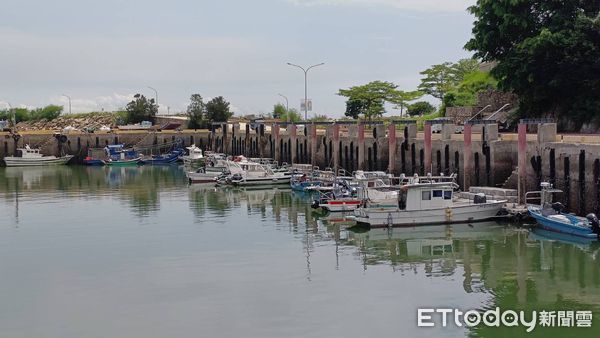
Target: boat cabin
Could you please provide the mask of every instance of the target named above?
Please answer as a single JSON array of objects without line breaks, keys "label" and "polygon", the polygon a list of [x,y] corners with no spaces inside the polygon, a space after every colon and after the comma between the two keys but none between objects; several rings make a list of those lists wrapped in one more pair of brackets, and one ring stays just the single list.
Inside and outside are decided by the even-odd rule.
[{"label": "boat cabin", "polygon": [[32,148],[28,145],[26,145],[25,148],[19,148],[18,150],[23,158],[40,158],[44,156],[40,153],[40,149],[36,149]]},{"label": "boat cabin", "polygon": [[438,182],[434,183],[415,183],[402,186],[399,193],[399,206],[400,210],[422,210],[443,208],[452,206],[454,189],[457,185],[451,182]]}]

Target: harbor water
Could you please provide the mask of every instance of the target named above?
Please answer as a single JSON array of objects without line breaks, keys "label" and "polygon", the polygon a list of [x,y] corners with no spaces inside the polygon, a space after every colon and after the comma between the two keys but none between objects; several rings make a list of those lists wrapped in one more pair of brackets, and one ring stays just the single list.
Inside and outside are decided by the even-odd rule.
[{"label": "harbor water", "polygon": [[[405,337],[593,337],[600,333],[600,258],[597,244],[492,222],[443,226],[368,230],[348,227],[352,222],[343,215],[315,215],[310,207],[310,196],[283,188],[255,189],[233,189],[188,184],[182,167],[99,167],[63,166],[40,168],[0,168],[0,338],[157,337]],[[417,327],[417,309],[446,308],[484,311],[497,308],[525,312],[530,318],[532,311],[593,311],[592,328],[537,327],[527,335],[525,327],[455,326]]]}]

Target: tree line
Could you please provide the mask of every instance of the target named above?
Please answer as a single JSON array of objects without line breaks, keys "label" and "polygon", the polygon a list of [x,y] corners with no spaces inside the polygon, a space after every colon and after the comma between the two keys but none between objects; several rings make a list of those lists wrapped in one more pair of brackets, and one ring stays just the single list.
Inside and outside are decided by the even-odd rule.
[{"label": "tree line", "polygon": [[63,111],[63,107],[56,105],[49,105],[39,108],[15,108],[10,110],[6,110],[0,111],[0,120],[6,120],[13,121],[13,118],[17,123],[21,122],[45,120],[50,121],[55,119],[61,115]]},{"label": "tree line", "polygon": [[[200,94],[192,94],[190,98],[190,102],[186,110],[186,114],[189,119],[187,128],[196,129],[208,128],[212,122],[225,122],[234,115],[230,110],[230,103],[221,96],[216,97],[204,103],[204,100]],[[125,123],[139,123],[143,121],[154,121],[158,111],[158,106],[153,98],[148,99],[143,94],[136,94],[133,100],[127,104],[125,111]]]},{"label": "tree line", "polygon": [[400,109],[400,116],[404,115],[405,110],[410,116],[420,116],[434,113],[435,107],[427,101],[415,101],[425,95],[429,95],[440,100],[442,104],[439,109],[442,113],[446,107],[459,106],[470,106],[475,104],[477,92],[491,88],[496,88],[497,81],[487,72],[480,70],[480,62],[474,59],[463,59],[456,62],[446,62],[435,65],[419,73],[423,76],[417,89],[408,91],[399,89],[397,85],[391,82],[379,81],[373,81],[366,84],[339,90],[338,95],[347,97],[345,115],[355,119],[362,115],[368,119],[380,117],[386,112],[385,105],[389,104],[396,109]]}]

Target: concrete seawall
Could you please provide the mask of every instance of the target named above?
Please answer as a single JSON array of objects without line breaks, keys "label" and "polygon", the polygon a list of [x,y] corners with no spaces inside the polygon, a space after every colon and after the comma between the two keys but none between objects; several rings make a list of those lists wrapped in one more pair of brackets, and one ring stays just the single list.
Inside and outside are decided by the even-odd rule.
[{"label": "concrete seawall", "polygon": [[62,142],[53,136],[51,132],[23,132],[17,141],[8,133],[0,134],[0,158],[14,153],[16,148],[29,144],[33,147],[41,147],[45,154],[69,153],[84,158],[89,148],[103,147],[108,144],[124,143],[128,146],[145,147],[164,144],[180,138],[186,146],[194,143],[203,149],[255,157],[271,157],[282,163],[309,163],[324,168],[355,170],[382,170],[398,175],[402,173],[424,175],[430,171],[433,175],[458,173],[458,182],[465,191],[470,186],[480,185],[518,188],[522,191],[538,190],[540,181],[550,181],[563,190],[562,201],[571,211],[580,214],[591,212],[600,213],[600,141],[595,137],[580,135],[557,135],[555,123],[524,121],[520,128],[521,135],[499,133],[497,124],[475,123],[465,125],[463,134],[454,134],[455,125],[443,123],[440,134],[431,134],[431,125],[425,125],[425,132],[418,132],[415,123],[397,122],[391,124],[344,122],[288,125],[283,123],[249,125],[242,123],[216,124],[209,130],[191,130],[154,132],[136,131],[90,134],[78,133],[65,135]]}]

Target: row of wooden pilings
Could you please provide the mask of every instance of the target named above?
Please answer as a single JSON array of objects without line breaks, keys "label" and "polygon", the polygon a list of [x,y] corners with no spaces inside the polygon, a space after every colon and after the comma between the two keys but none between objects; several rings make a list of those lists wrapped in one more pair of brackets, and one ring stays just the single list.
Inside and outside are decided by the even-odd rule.
[{"label": "row of wooden pilings", "polygon": [[[254,128],[259,139],[265,136],[266,125],[270,125],[270,133],[274,146],[274,160],[281,162],[280,150],[281,128],[285,127],[292,143],[295,144],[298,137],[298,128],[302,127],[305,135],[308,139],[310,162],[313,166],[317,164],[317,129],[324,127],[328,135],[333,139],[332,150],[333,154],[339,154],[340,127],[356,128],[357,152],[359,168],[365,170],[365,126],[372,126],[382,127],[384,122],[350,121],[335,121],[337,122],[293,123],[272,122],[268,123],[255,123]],[[521,120],[518,126],[518,158],[519,190],[520,202],[525,202],[522,198],[526,189],[527,147],[527,125],[537,125],[538,141],[551,142],[556,141],[556,124],[546,119],[536,120]],[[473,172],[474,167],[473,150],[473,133],[481,133],[483,142],[491,143],[500,140],[497,121],[483,120],[471,120],[464,124],[463,135],[463,163],[464,172],[469,173]],[[417,123],[413,120],[390,121],[386,128],[388,147],[388,164],[387,171],[391,173],[396,172],[396,150],[398,125],[404,125],[403,139],[417,139]],[[430,172],[432,165],[432,126],[441,124],[441,128],[437,128],[441,135],[441,141],[450,140],[457,126],[449,120],[432,120],[425,121],[423,133],[424,166],[426,172]],[[214,123],[211,129],[211,144],[213,149],[231,153],[228,131],[231,130],[233,136],[240,135],[240,123]],[[471,175],[462,175],[462,186],[466,191],[471,185]],[[290,147],[292,163],[299,163],[298,155],[296,147]],[[267,157],[268,153],[264,146],[259,145],[257,153],[261,157]],[[337,171],[340,165],[338,156],[333,156],[333,169]],[[246,138],[250,135],[250,125],[246,124]],[[216,135],[219,128],[221,135]],[[220,136],[220,143],[216,143]]]}]

